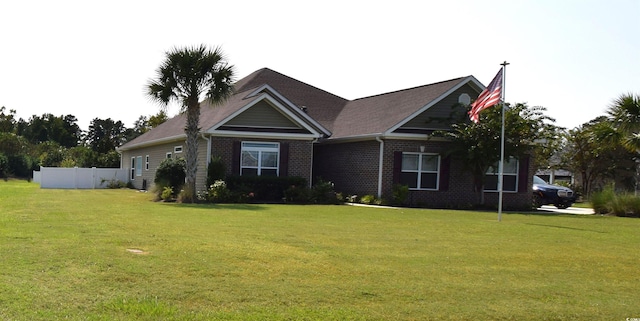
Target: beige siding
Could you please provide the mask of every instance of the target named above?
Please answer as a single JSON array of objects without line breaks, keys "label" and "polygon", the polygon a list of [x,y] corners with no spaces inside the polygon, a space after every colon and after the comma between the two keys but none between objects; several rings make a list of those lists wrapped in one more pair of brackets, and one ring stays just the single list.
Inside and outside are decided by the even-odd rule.
[{"label": "beige siding", "polygon": [[300,128],[300,126],[296,124],[279,111],[274,108],[271,104],[263,100],[248,109],[241,114],[230,120],[224,125],[233,126],[263,127],[286,128]]},{"label": "beige siding", "polygon": [[[479,94],[468,84],[463,86],[431,107],[402,126],[401,128],[415,128],[438,129],[445,129],[449,128],[451,113],[455,110],[451,109],[458,104],[459,95],[466,94],[470,96],[473,101]],[[455,112],[462,113],[466,113],[466,108],[458,105],[457,107],[462,109]],[[450,120],[448,121],[441,121],[443,120]]]},{"label": "beige siding", "polygon": [[[132,150],[122,152],[122,168],[126,168],[129,172],[129,178],[131,178],[131,157],[141,156],[142,162],[142,176],[136,176],[130,181],[136,189],[142,189],[143,185],[143,180],[146,180],[148,190],[152,190],[156,170],[162,161],[167,158],[167,153],[171,153],[173,158],[178,157],[186,157],[186,144],[184,140]],[[198,149],[198,168],[196,180],[197,189],[203,189],[206,181],[206,166],[201,165],[206,161],[207,145],[207,141],[200,138]],[[149,154],[149,168],[145,170],[145,158]],[[176,153],[174,151],[176,146],[182,146],[182,153]]]}]

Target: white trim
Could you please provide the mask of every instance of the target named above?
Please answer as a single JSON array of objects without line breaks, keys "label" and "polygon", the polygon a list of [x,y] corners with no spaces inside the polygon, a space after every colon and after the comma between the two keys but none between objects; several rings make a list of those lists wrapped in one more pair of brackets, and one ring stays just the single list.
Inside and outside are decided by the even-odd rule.
[{"label": "white trim", "polygon": [[[514,157],[509,157],[509,159],[505,162],[509,162],[515,159],[516,163],[515,173],[505,173],[504,170],[502,174],[503,178],[503,193],[518,193],[519,182],[520,178],[520,160]],[[515,176],[515,190],[504,190],[504,176]],[[498,184],[499,182],[499,170],[495,173],[488,173],[488,171],[483,175],[485,176],[489,175],[498,177]],[[499,192],[498,186],[495,187],[498,188],[494,190],[484,189],[483,188],[483,192],[491,193],[495,193]]]},{"label": "white trim", "polygon": [[427,110],[463,86],[470,82],[479,87],[481,92],[485,87],[473,76],[467,76],[456,85],[448,90],[444,93],[431,101],[426,105],[416,111],[409,116],[404,119],[397,124],[393,126],[383,134],[388,135],[402,126],[411,120]]},{"label": "white trim", "polygon": [[183,145],[178,145],[180,146],[174,146],[174,148],[173,153],[175,154],[182,153],[183,151]]},{"label": "white trim", "polygon": [[[422,186],[421,178],[421,174],[424,173],[430,174],[435,173],[436,175],[436,184],[435,188],[424,188],[420,187],[410,188],[410,190],[419,191],[439,191],[440,189],[439,182],[440,184],[441,168],[441,163],[442,159],[441,155],[437,153],[421,152],[402,152],[402,162],[405,155],[418,155],[418,169],[414,171],[406,171],[401,168],[400,170],[401,174],[404,173],[415,173],[417,177],[416,183],[418,186]],[[437,171],[430,171],[422,170],[422,158],[425,156],[437,156]]]},{"label": "white trim", "polygon": [[145,171],[148,171],[149,170],[150,160],[150,155],[146,154],[148,155],[145,155]]},{"label": "white trim", "polygon": [[166,152],[165,157],[165,159],[169,159],[172,158],[172,152]]},{"label": "white trim", "polygon": [[288,139],[307,140],[313,140],[319,137],[311,134],[301,134],[279,133],[262,133],[256,132],[234,131],[214,131],[208,133],[215,137],[230,137],[241,138],[264,139],[282,139],[284,138]]},{"label": "white trim", "polygon": [[[276,176],[280,176],[280,165],[281,146],[280,142],[256,141],[241,141],[240,152],[240,171],[239,175],[242,175],[243,168],[250,169],[254,169],[254,166],[244,166],[242,161],[243,159],[243,151],[254,151],[258,152],[258,158],[256,159],[257,165],[255,168],[258,176],[262,176],[262,171],[265,169],[269,170],[273,170],[273,167],[266,167],[262,165],[262,158],[263,152],[276,152],[276,164],[275,168],[276,172]],[[275,147],[245,147],[245,144],[265,144],[275,145]]]},{"label": "white trim", "polygon": [[179,134],[181,135],[172,136],[158,139],[145,142],[143,142],[131,145],[124,147],[125,148],[121,147],[116,148],[116,151],[120,152],[129,150],[134,149],[140,147],[144,147],[153,145],[157,145],[167,143],[178,140],[186,139],[186,134]]},{"label": "white trim", "polygon": [[382,188],[383,176],[382,178],[383,173],[383,169],[384,149],[384,142],[379,135],[376,139],[380,144],[379,145],[379,158],[378,179],[378,187],[377,196],[378,198],[382,197]]},{"label": "white trim", "polygon": [[322,137],[322,134],[310,126],[304,121],[279,102],[266,93],[259,96],[254,100],[247,104],[224,119],[216,124],[205,131],[207,133],[214,133],[218,132],[218,128],[224,125],[231,120],[244,112],[248,109],[260,102],[265,101],[285,114],[293,123],[297,123],[299,125],[303,128],[312,133],[313,137]]}]

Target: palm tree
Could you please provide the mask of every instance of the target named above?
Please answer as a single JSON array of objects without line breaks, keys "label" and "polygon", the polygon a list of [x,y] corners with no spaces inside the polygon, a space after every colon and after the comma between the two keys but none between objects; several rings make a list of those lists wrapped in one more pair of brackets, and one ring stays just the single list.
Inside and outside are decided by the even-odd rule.
[{"label": "palm tree", "polygon": [[623,94],[613,101],[607,112],[616,127],[621,133],[623,136],[623,145],[633,151],[640,151],[640,95],[630,94]]},{"label": "palm tree", "polygon": [[622,144],[631,151],[636,153],[636,166],[635,193],[637,196],[640,186],[640,95],[635,95],[631,93],[623,94],[613,101],[607,112],[612,121],[616,127],[621,133],[623,137]]},{"label": "palm tree", "polygon": [[148,85],[148,93],[154,100],[158,101],[166,106],[169,102],[174,101],[181,105],[181,113],[187,113],[187,123],[185,129],[186,137],[186,169],[185,192],[182,196],[182,201],[190,203],[196,201],[196,188],[195,184],[197,168],[197,150],[198,144],[200,109],[200,100],[207,100],[214,106],[222,103],[232,94],[233,88],[234,67],[227,63],[219,47],[211,50],[204,45],[184,48],[174,48],[166,53],[166,58],[157,71],[157,78],[150,81]]}]

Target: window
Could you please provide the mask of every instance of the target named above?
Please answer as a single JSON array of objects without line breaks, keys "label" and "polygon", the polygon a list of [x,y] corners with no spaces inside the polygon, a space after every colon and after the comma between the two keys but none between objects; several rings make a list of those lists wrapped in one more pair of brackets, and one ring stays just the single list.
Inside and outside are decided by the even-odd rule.
[{"label": "window", "polygon": [[133,180],[135,179],[135,167],[136,163],[135,161],[135,157],[131,157],[130,179]]},{"label": "window", "polygon": [[142,156],[138,156],[136,157],[135,166],[135,175],[138,176],[142,176]]},{"label": "window", "polygon": [[241,175],[268,176],[279,176],[279,143],[249,142],[242,142],[241,156],[240,165]]},{"label": "window", "polygon": [[149,155],[146,155],[145,158],[145,170],[149,170]]},{"label": "window", "polygon": [[183,149],[183,147],[181,146],[175,146],[174,149],[174,153],[182,153]]},{"label": "window", "polygon": [[173,158],[172,157],[172,153],[171,152],[167,152],[166,154],[166,158],[169,159]]},{"label": "window", "polygon": [[[510,192],[517,192],[518,180],[518,169],[519,163],[517,159],[512,157],[505,161],[504,165],[503,174],[503,191]],[[498,191],[498,183],[499,169],[498,164],[494,164],[496,165],[490,167],[486,173],[484,180],[484,191],[493,192]]]},{"label": "window", "polygon": [[440,156],[436,154],[416,153],[402,153],[402,166],[401,170],[400,183],[404,185],[408,185],[410,189],[427,190],[438,190],[440,163]]}]

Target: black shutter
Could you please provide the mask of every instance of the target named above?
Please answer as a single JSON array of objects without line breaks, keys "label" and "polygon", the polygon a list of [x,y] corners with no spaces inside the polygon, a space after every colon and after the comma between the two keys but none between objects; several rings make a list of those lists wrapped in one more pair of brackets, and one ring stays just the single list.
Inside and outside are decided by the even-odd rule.
[{"label": "black shutter", "polygon": [[399,184],[400,182],[401,173],[402,167],[402,152],[400,151],[396,151],[394,152],[393,171],[393,184]]},{"label": "black shutter", "polygon": [[529,166],[530,156],[526,155],[519,159],[519,163],[518,184],[518,193],[527,193],[530,183],[529,170]]},{"label": "black shutter", "polygon": [[443,191],[447,191],[449,189],[450,173],[451,160],[451,156],[448,156],[441,159],[439,190]]},{"label": "black shutter", "polygon": [[288,176],[289,150],[289,143],[280,143],[279,167],[279,175],[282,176]]},{"label": "black shutter", "polygon": [[240,175],[240,169],[241,147],[241,142],[239,141],[234,141],[232,145],[232,167],[231,165],[232,172],[232,176]]}]

